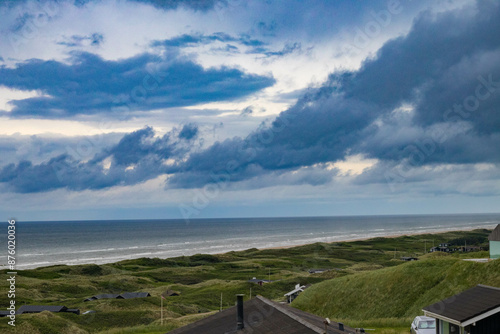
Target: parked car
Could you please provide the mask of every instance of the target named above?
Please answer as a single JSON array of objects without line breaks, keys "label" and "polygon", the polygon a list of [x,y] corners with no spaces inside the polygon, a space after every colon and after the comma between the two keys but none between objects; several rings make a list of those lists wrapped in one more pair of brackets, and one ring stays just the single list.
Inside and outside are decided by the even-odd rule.
[{"label": "parked car", "polygon": [[412,334],[435,334],[436,332],[436,319],[430,317],[424,316],[416,316],[412,323],[410,331]]}]

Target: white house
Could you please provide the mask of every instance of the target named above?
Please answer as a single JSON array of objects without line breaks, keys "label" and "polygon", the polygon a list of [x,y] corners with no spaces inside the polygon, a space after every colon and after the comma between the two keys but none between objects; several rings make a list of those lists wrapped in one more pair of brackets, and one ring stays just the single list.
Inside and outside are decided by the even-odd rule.
[{"label": "white house", "polygon": [[289,292],[284,295],[287,299],[288,303],[290,303],[302,292],[306,289],[306,286],[298,284],[296,284],[295,289]]},{"label": "white house", "polygon": [[490,256],[491,259],[496,259],[500,258],[500,224],[496,226],[496,227],[489,236],[488,238],[489,242]]}]

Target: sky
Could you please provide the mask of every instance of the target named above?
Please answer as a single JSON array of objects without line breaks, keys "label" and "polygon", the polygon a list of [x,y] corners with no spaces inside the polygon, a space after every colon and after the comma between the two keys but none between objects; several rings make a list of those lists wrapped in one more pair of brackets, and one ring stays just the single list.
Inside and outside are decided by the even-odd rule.
[{"label": "sky", "polygon": [[22,220],[148,219],[229,217],[313,216],[500,212],[500,2],[493,0],[313,0],[309,1],[177,0],[114,0],[2,1],[0,10],[0,215]]}]

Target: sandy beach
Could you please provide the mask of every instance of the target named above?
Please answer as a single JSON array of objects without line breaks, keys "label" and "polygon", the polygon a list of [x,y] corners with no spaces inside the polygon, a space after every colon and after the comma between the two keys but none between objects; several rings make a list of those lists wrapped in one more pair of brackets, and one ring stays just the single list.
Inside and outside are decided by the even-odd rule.
[{"label": "sandy beach", "polygon": [[[367,240],[375,238],[396,238],[404,236],[416,236],[421,235],[436,234],[448,232],[468,231],[472,231],[478,229],[486,229],[491,230],[498,224],[483,225],[485,226],[463,228],[457,229],[452,228],[450,229],[438,230],[431,232],[402,233],[390,234],[384,236],[380,236],[372,237],[374,236],[364,238],[342,239],[330,242],[332,243],[339,242],[345,242],[360,241]],[[271,249],[286,249],[290,248],[304,246],[312,244],[310,243],[304,243],[306,244],[301,244],[285,246],[273,247],[260,248],[260,250]]]},{"label": "sandy beach", "polygon": [[[414,236],[455,231],[465,231],[484,228],[493,229],[500,220],[500,215],[473,215],[467,216],[447,215],[415,215],[411,216],[325,217],[273,218],[202,220],[194,221],[187,225],[183,220],[119,221],[47,222],[24,223],[17,237],[20,242],[24,241],[19,249],[17,266],[19,270],[58,265],[102,264],[140,258],[157,258],[164,259],[197,254],[222,254],[233,251],[242,251],[248,249],[282,249],[318,243],[331,243],[364,240],[375,238],[393,238],[404,235]],[[432,240],[427,242],[428,248],[432,247]],[[87,235],[81,239],[79,235]]]}]

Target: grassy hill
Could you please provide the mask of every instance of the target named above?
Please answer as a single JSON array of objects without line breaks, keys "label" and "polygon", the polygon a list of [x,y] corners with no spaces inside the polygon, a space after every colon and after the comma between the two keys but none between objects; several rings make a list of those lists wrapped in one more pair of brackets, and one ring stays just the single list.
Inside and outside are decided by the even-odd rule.
[{"label": "grassy hill", "polygon": [[[41,313],[17,316],[15,330],[7,325],[7,317],[0,321],[0,333],[46,334],[61,333],[82,334],[86,333],[115,334],[163,333],[196,320],[219,309],[222,295],[222,308],[234,306],[235,294],[244,293],[246,298],[259,294],[272,300],[281,301],[285,299],[283,295],[294,288],[295,284],[317,284],[335,278],[327,284],[344,284],[351,289],[364,289],[366,295],[346,294],[343,302],[353,306],[347,310],[325,304],[322,310],[311,310],[320,314],[327,314],[337,320],[341,315],[348,324],[368,316],[372,319],[386,314],[382,310],[390,306],[392,319],[384,319],[386,327],[406,327],[408,321],[404,317],[409,316],[408,308],[418,299],[423,303],[427,300],[418,293],[406,297],[397,295],[400,291],[391,288],[420,268],[425,273],[413,278],[412,285],[420,285],[416,291],[426,290],[427,284],[418,281],[418,276],[434,283],[444,279],[460,291],[460,285],[455,284],[453,275],[447,276],[442,273],[455,267],[460,272],[462,266],[479,266],[475,278],[484,283],[491,283],[480,276],[489,277],[500,272],[498,267],[492,267],[490,272],[483,271],[490,266],[462,262],[457,259],[464,256],[485,257],[487,252],[449,255],[444,259],[433,259],[407,264],[399,260],[400,256],[422,253],[426,244],[430,248],[432,239],[436,244],[456,240],[456,244],[475,244],[485,246],[489,230],[481,230],[389,238],[378,238],[351,242],[319,243],[284,249],[249,250],[215,255],[200,254],[167,259],[149,258],[136,259],[101,265],[54,266],[29,270],[19,270],[16,281],[16,305],[64,305],[70,308],[78,308],[82,311],[93,310],[97,312],[85,315]],[[153,297],[125,300],[112,300],[108,299],[84,302],[84,298],[103,293],[121,293],[126,291],[148,291]],[[179,297],[169,297],[165,303],[165,324],[160,326],[160,294],[167,289],[181,292]],[[264,279],[269,278],[275,282],[261,286],[246,281],[253,277]],[[310,268],[325,268],[333,270],[320,274],[308,274]],[[0,308],[6,307],[9,302],[6,294],[0,294]],[[368,308],[355,302],[361,298],[373,304]],[[8,281],[0,279],[0,290],[7,291]],[[408,305],[391,305],[392,300],[396,297]],[[370,294],[378,295],[379,299],[370,299]],[[317,289],[313,286],[303,297]],[[380,312],[373,316],[368,313],[376,310]],[[391,283],[385,275],[395,280]],[[356,310],[363,312],[359,317]],[[5,277],[6,269],[0,275]],[[464,279],[458,275],[459,282]]]},{"label": "grassy hill", "polygon": [[388,324],[392,327],[402,327],[407,329],[411,320],[415,316],[420,315],[423,307],[453,295],[478,284],[482,284],[500,287],[500,261],[492,261],[488,263],[479,263],[466,261],[443,254],[428,254],[419,261],[410,262],[397,266],[373,271],[363,272],[318,283],[305,291],[293,302],[293,306],[309,312],[334,319],[341,319],[351,325],[362,327],[379,327]]}]

